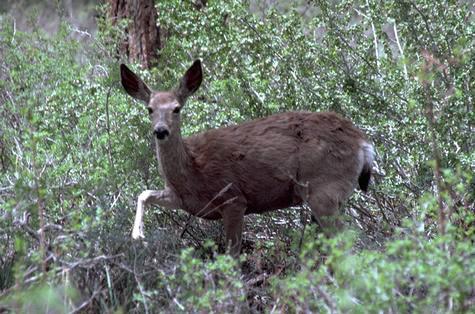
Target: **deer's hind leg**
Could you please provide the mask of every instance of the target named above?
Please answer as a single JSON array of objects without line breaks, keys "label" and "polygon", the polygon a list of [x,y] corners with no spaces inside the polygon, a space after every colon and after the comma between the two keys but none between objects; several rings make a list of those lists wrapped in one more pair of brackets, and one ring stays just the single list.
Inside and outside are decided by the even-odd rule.
[{"label": "deer's hind leg", "polygon": [[347,197],[348,193],[348,187],[341,186],[341,184],[335,183],[329,183],[327,182],[323,183],[319,182],[309,182],[309,183],[305,190],[302,190],[301,197],[311,209],[313,217],[327,235],[331,235],[342,229],[343,225],[341,222],[340,212],[340,208]]}]

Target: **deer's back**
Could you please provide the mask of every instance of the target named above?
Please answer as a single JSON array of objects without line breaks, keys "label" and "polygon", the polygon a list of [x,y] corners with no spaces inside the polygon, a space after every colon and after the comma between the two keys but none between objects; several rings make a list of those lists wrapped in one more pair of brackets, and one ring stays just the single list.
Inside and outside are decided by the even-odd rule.
[{"label": "deer's back", "polygon": [[207,131],[185,139],[188,150],[193,157],[196,173],[204,187],[198,192],[201,198],[211,200],[226,184],[233,183],[235,193],[242,193],[247,203],[249,213],[288,207],[302,203],[297,189],[310,180],[343,180],[348,177],[356,182],[358,175],[358,153],[361,143],[365,138],[362,132],[352,125],[350,121],[334,113],[291,112],[278,114],[237,125]]}]

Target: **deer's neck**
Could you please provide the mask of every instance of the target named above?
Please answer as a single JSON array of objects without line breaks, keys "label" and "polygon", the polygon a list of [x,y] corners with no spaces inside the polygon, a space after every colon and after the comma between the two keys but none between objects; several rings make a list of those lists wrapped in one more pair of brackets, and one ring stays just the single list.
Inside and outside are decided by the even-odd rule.
[{"label": "deer's neck", "polygon": [[166,182],[181,198],[184,193],[187,194],[187,187],[194,177],[193,169],[192,165],[193,163],[191,155],[190,155],[180,134],[175,134],[170,136],[170,137],[167,141],[163,142],[156,140],[157,156],[163,176]]}]

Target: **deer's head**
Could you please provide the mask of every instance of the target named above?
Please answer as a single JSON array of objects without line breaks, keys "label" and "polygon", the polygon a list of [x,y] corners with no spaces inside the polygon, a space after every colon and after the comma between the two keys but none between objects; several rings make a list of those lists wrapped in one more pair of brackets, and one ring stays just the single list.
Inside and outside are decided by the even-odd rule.
[{"label": "deer's head", "polygon": [[170,137],[179,134],[180,130],[180,111],[184,105],[187,98],[195,92],[200,87],[202,80],[202,70],[200,60],[196,60],[186,72],[180,81],[178,87],[171,91],[153,91],[133,72],[125,65],[121,64],[120,68],[121,76],[121,83],[128,94],[134,98],[140,100],[145,103],[150,116],[151,117],[153,132],[159,141],[165,141]]}]

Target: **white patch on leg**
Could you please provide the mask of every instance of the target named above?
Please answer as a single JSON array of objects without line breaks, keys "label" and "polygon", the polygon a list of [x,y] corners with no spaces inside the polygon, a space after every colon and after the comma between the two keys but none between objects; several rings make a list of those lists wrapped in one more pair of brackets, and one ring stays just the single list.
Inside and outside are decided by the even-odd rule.
[{"label": "white patch on leg", "polygon": [[132,232],[132,238],[134,239],[145,238],[143,231],[143,221],[144,207],[146,206],[148,198],[149,198],[153,191],[149,190],[146,190],[139,195],[135,219]]},{"label": "white patch on leg", "polygon": [[139,202],[137,208],[134,224],[132,232],[132,237],[133,239],[144,238],[143,229],[143,204]]}]

